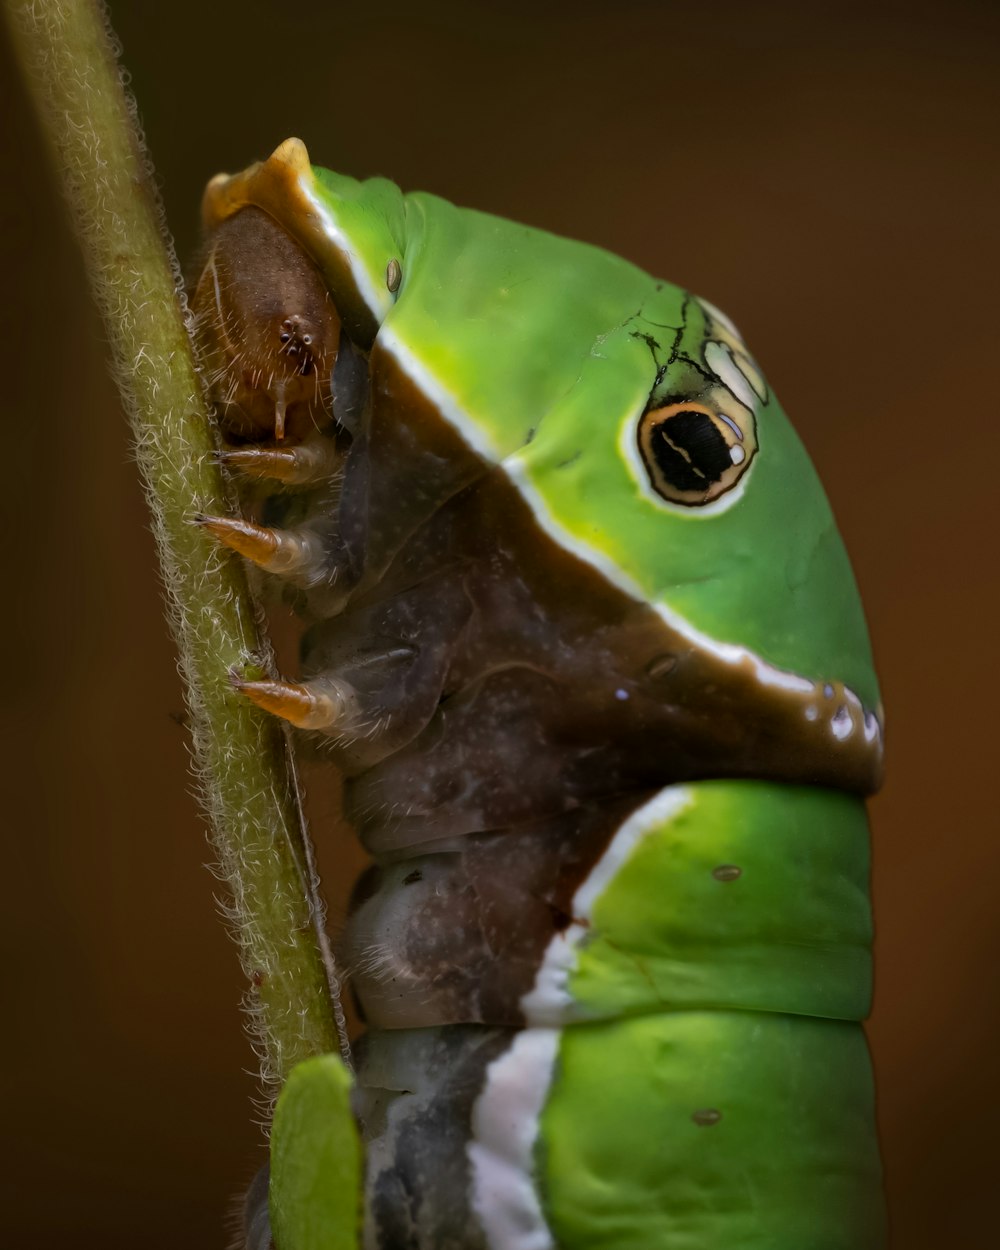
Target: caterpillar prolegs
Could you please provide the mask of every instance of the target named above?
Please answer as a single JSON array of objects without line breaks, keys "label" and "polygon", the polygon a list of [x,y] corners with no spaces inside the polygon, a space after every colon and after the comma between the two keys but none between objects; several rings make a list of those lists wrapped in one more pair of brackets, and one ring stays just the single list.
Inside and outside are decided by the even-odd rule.
[{"label": "caterpillar prolegs", "polygon": [[[373,180],[360,182],[311,166],[302,143],[289,139],[266,162],[208,185],[205,262],[193,301],[232,469],[274,485],[263,519],[202,518],[223,542],[292,586],[306,622],[300,681],[244,682],[247,697],[326,740],[345,779],[346,810],[376,862],[356,887],[342,952],[369,1029],[358,1048],[357,1114],[367,1148],[365,1243],[369,1250],[734,1250],[872,1250],[882,1244],[883,1218],[869,1061],[861,1026],[871,996],[868,837],[863,797],[878,787],[882,717],[862,611],[849,564],[815,471],[734,326],[718,309],[602,251]],[[258,1185],[248,1244],[267,1245],[266,1212]]]}]

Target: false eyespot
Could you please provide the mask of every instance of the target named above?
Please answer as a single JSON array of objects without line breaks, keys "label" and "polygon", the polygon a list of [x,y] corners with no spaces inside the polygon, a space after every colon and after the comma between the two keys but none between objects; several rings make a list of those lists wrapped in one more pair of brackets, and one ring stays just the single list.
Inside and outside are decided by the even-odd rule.
[{"label": "false eyespot", "polygon": [[646,411],[640,419],[637,432],[639,451],[651,484],[656,492],[669,502],[692,507],[702,507],[734,488],[748,469],[757,449],[755,428],[750,414],[733,416],[703,403],[677,400]]}]

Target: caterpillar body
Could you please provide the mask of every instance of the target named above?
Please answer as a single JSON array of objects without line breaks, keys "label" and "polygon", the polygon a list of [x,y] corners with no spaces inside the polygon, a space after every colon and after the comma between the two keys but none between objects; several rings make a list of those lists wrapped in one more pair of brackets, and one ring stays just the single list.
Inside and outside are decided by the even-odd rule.
[{"label": "caterpillar body", "polygon": [[[863,799],[879,785],[882,750],[881,710],[863,615],[849,564],[815,471],[733,324],[713,306],[599,250],[372,180],[363,183],[311,166],[302,143],[289,139],[266,162],[211,182],[205,197],[207,248],[193,303],[232,468],[276,485],[264,519],[202,518],[221,540],[292,586],[307,622],[301,681],[243,682],[247,697],[326,739],[344,778],[347,811],[376,864],[357,885],[342,951],[369,1029],[358,1048],[358,1116],[367,1148],[364,1239],[369,1250],[876,1250],[884,1235],[869,1056],[861,1027],[871,997],[868,835]],[[257,1209],[252,1244],[267,1244],[266,1211]]]}]

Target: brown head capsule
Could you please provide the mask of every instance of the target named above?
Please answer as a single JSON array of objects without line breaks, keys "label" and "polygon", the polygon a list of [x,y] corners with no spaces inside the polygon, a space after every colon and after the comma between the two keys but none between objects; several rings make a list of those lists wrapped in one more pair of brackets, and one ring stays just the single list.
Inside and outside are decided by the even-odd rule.
[{"label": "brown head capsule", "polygon": [[325,425],[331,417],[330,377],[339,344],[340,320],[320,273],[307,254],[268,214],[250,205],[221,223],[207,241],[204,265],[192,298],[197,333],[208,370],[211,397],[218,407],[220,423],[227,435],[249,440],[301,438],[313,427]]}]

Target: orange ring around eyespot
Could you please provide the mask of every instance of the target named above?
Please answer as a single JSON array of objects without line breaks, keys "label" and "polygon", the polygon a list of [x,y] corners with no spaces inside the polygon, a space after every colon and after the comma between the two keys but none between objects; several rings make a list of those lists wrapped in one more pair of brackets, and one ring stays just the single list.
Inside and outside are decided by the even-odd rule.
[{"label": "orange ring around eyespot", "polygon": [[[741,423],[728,414],[722,414],[701,402],[679,401],[645,412],[639,422],[637,430],[638,450],[653,489],[668,502],[690,507],[700,507],[710,503],[734,487],[748,467],[756,450],[754,435],[747,439]],[[741,461],[731,461],[715,478],[705,477],[705,488],[684,488],[669,480],[651,444],[653,433],[663,429],[665,424],[682,413],[699,413],[707,418],[730,454],[737,448],[744,452]],[[678,443],[670,442],[681,463],[686,460],[696,474],[702,471],[693,461],[689,449]]]}]

